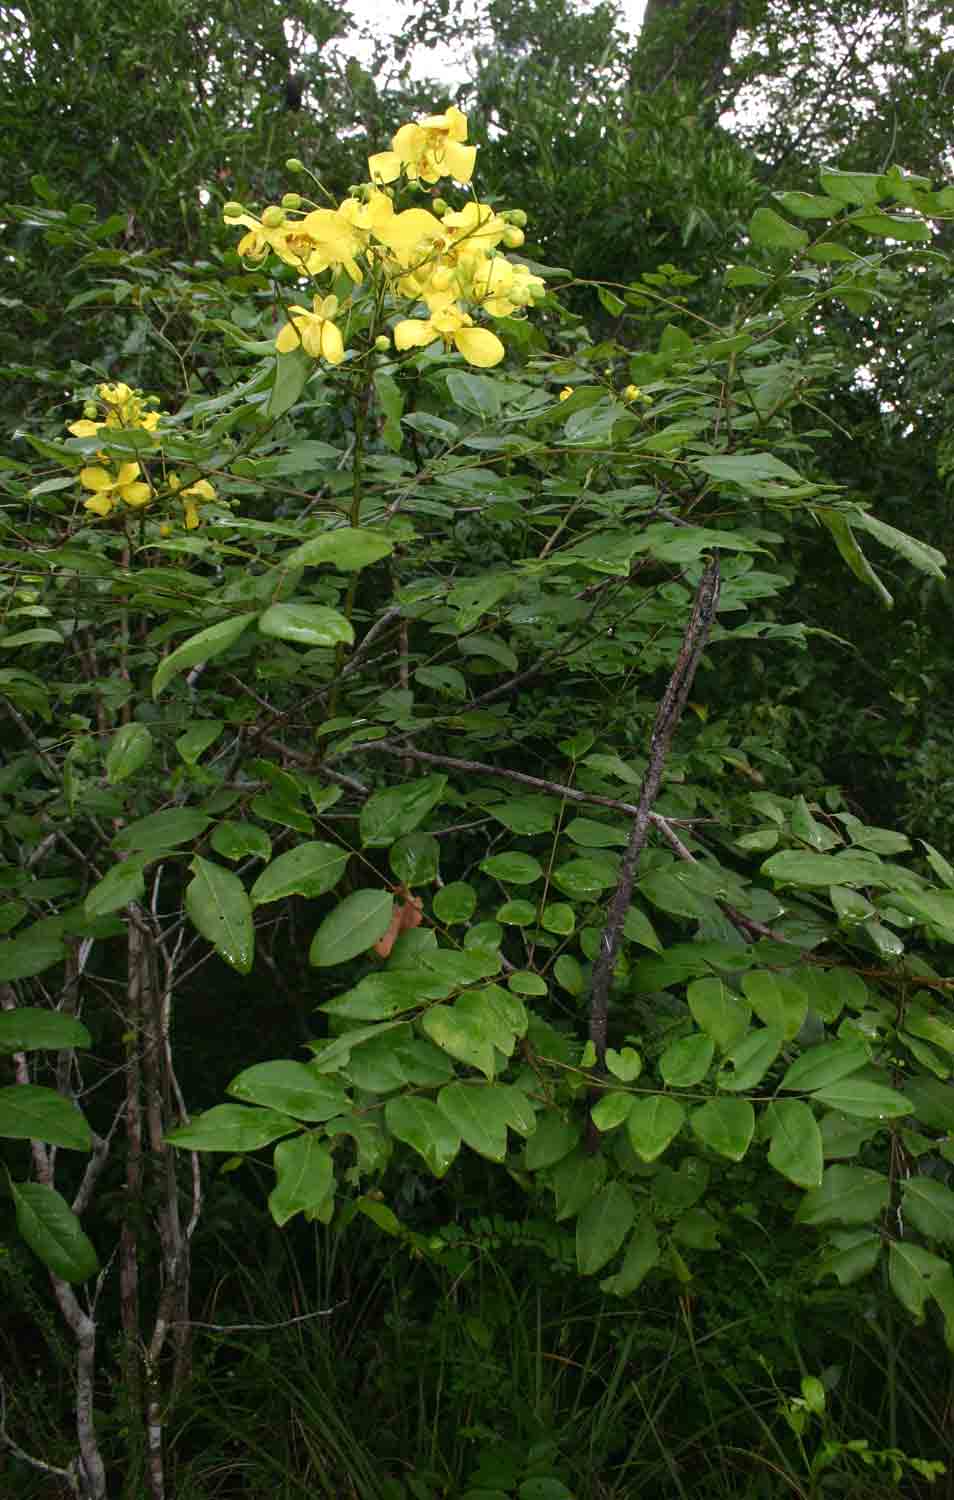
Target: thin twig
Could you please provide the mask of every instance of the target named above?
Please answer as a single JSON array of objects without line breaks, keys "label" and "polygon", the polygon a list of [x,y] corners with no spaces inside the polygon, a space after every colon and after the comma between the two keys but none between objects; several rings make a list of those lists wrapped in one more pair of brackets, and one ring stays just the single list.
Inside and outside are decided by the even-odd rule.
[{"label": "thin twig", "polygon": [[597,1066],[603,1068],[607,1044],[609,990],[619,948],[624,920],[630,903],[637,866],[652,822],[652,805],[659,791],[672,740],[680,719],[717,610],[720,588],[719,560],[717,555],[708,563],[701,576],[693,609],[676,663],[658,708],[650,742],[649,762],[644,777],[629,839],[624,853],[617,887],[611,900],[597,958],[593,966],[590,1009],[590,1038],[595,1048]]}]

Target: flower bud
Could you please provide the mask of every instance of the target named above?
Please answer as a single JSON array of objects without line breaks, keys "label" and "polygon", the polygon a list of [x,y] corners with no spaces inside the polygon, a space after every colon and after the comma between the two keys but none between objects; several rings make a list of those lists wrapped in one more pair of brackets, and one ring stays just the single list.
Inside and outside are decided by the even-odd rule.
[{"label": "flower bud", "polygon": [[388,352],[391,347],[391,341],[388,336],[383,334],[376,337],[374,344],[374,348],[379,352]]},{"label": "flower bud", "polygon": [[559,393],[559,399],[561,403],[569,399],[573,393],[573,388],[570,386],[565,386]]},{"label": "flower bud", "polygon": [[625,387],[623,394],[624,400],[628,402],[635,402],[640,396],[640,388],[634,384],[630,384]]},{"label": "flower bud", "polygon": [[99,410],[96,404],[90,401],[85,403],[83,409],[83,415],[86,420],[95,420],[99,414]]},{"label": "flower bud", "polygon": [[505,229],[502,237],[504,245],[508,248],[514,249],[520,247],[525,242],[525,236],[522,229],[514,225],[508,225]]},{"label": "flower bud", "polygon": [[524,228],[527,223],[527,213],[521,209],[514,209],[509,211],[508,218],[510,223],[520,228]]},{"label": "flower bud", "polygon": [[244,206],[240,203],[236,201],[229,201],[224,204],[223,213],[226,218],[235,218],[244,214]]},{"label": "flower bud", "polygon": [[299,159],[294,157],[286,160],[285,167],[288,172],[295,174],[303,172],[305,169],[303,162]]},{"label": "flower bud", "polygon": [[285,213],[283,208],[277,205],[272,205],[263,210],[261,221],[264,227],[271,229],[279,228],[285,221]]},{"label": "flower bud", "polygon": [[431,206],[431,210],[434,215],[439,218],[443,216],[449,209],[447,201],[440,197],[437,197],[432,200]]},{"label": "flower bud", "polygon": [[302,204],[302,199],[300,195],[296,193],[287,193],[282,197],[281,204],[282,208],[290,210],[296,210],[301,208]]}]

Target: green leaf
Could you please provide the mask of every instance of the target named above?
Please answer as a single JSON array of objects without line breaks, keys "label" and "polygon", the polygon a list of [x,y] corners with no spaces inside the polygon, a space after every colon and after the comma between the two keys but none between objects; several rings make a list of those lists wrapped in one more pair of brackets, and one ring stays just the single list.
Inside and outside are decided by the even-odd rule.
[{"label": "green leaf", "polygon": [[437,878],[439,866],[440,848],[438,841],[433,835],[419,832],[413,832],[402,837],[392,845],[389,854],[389,866],[396,880],[409,889],[418,886],[430,884]]},{"label": "green leaf", "polygon": [[574,1119],[568,1119],[555,1109],[551,1108],[538,1117],[536,1131],[530,1136],[525,1149],[525,1161],[528,1170],[534,1171],[553,1166],[568,1156],[575,1148],[580,1140],[581,1130],[579,1123]]},{"label": "green leaf", "polygon": [[807,219],[832,218],[842,211],[843,203],[835,198],[810,194],[798,191],[784,191],[771,194],[785,210],[797,217]]},{"label": "green leaf", "polygon": [[631,1296],[639,1287],[647,1275],[660,1262],[660,1252],[656,1227],[651,1218],[644,1213],[637,1225],[628,1243],[620,1271],[600,1282],[600,1289],[605,1295]]},{"label": "green leaf", "polygon": [[868,234],[905,241],[931,242],[933,236],[930,226],[921,218],[908,215],[890,214],[880,211],[878,212],[852,215],[848,222]]},{"label": "green leaf", "polygon": [[571,954],[562,954],[556,960],[553,971],[554,976],[561,987],[573,995],[581,995],[585,987],[585,980],[583,971],[577,960]]},{"label": "green leaf", "polygon": [[476,909],[477,899],[473,887],[466,883],[458,881],[446,885],[434,894],[432,905],[434,916],[442,923],[451,924],[469,921]]},{"label": "green leaf", "polygon": [[581,858],[566,862],[552,871],[552,883],[566,895],[577,900],[597,898],[605,890],[616,885],[618,876],[610,866],[592,859]]},{"label": "green leaf", "polygon": [[780,1088],[787,1090],[810,1091],[836,1083],[862,1068],[869,1062],[869,1048],[859,1040],[836,1040],[822,1043],[806,1051],[791,1064],[781,1081]]},{"label": "green leaf", "polygon": [[575,913],[573,907],[565,903],[556,902],[545,905],[540,917],[540,924],[545,931],[561,936],[568,936],[573,933],[575,926]]},{"label": "green leaf", "polygon": [[739,1040],[748,1028],[751,1014],[749,1006],[729,990],[721,980],[714,978],[696,980],[688,986],[686,996],[690,1011],[702,1031],[711,1037],[721,1051],[726,1052]]},{"label": "green leaf", "polygon": [[830,1241],[833,1247],[831,1253],[825,1256],[817,1274],[817,1280],[829,1274],[836,1276],[841,1286],[847,1286],[867,1275],[877,1264],[881,1251],[881,1237],[861,1229],[832,1234]]},{"label": "green leaf", "polygon": [[722,1227],[717,1219],[709,1212],[703,1208],[693,1208],[679,1218],[672,1228],[673,1239],[690,1248],[702,1251],[720,1249],[719,1237]]},{"label": "green leaf", "polygon": [[529,796],[521,798],[510,798],[487,808],[488,814],[516,834],[527,836],[553,831],[558,805],[553,798]]},{"label": "green leaf", "polygon": [[573,1500],[573,1495],[561,1481],[549,1476],[541,1476],[524,1480],[520,1485],[518,1491],[518,1500]]},{"label": "green leaf", "polygon": [[833,1223],[860,1225],[879,1218],[889,1204],[890,1186],[887,1176],[869,1169],[851,1166],[836,1165],[827,1169],[818,1188],[807,1193],[796,1213],[795,1222],[818,1227]]},{"label": "green leaf", "polygon": [[[503,1085],[451,1083],[442,1088],[437,1097],[437,1105],[443,1115],[459,1133],[464,1142],[479,1154],[494,1161],[502,1162],[506,1155],[508,1126],[521,1130],[527,1122],[518,1107],[519,1091]],[[524,1101],[524,1109],[530,1108]]]},{"label": "green leaf", "polygon": [[876,593],[885,607],[893,608],[893,597],[875,571],[860,547],[846,515],[842,512],[821,507],[812,511],[830,533],[843,560],[857,579]]},{"label": "green leaf", "polygon": [[850,520],[852,527],[863,529],[918,570],[934,578],[943,579],[945,575],[946,558],[944,553],[922,541],[882,521],[871,513],[858,507],[852,510]]},{"label": "green leaf", "polygon": [[260,633],[266,636],[311,647],[332,647],[341,644],[350,645],[354,644],[354,630],[348,619],[338,611],[329,607],[295,602],[273,604],[259,617],[258,626]]},{"label": "green leaf", "polygon": [[236,642],[256,615],[252,612],[238,615],[207,628],[192,637],[172,652],[162,662],[154,675],[152,683],[152,695],[155,700],[172,679],[180,673],[221,654]]},{"label": "green leaf", "polygon": [[432,1100],[421,1096],[401,1095],[388,1101],[385,1107],[385,1121],[391,1134],[417,1152],[424,1160],[435,1177],[443,1177],[458,1154],[461,1144],[461,1136],[445,1115]]},{"label": "green leaf", "polygon": [[153,853],[174,848],[179,844],[192,842],[204,833],[212,820],[205,814],[185,808],[172,808],[138,819],[116,834],[113,840],[114,847],[121,851],[139,851]]},{"label": "green leaf", "polygon": [[437,1005],[426,1011],[421,1020],[421,1028],[432,1041],[453,1057],[481,1071],[491,1081],[496,1070],[493,1036],[483,1024],[481,1016],[444,1005]]},{"label": "green leaf", "polygon": [[[65,956],[65,949],[61,939],[47,932],[37,932],[35,927],[20,933],[17,938],[0,941],[0,982],[9,982],[32,977],[61,962]],[[88,912],[92,916],[98,913]]]},{"label": "green leaf", "polygon": [[800,850],[787,850],[773,856],[762,865],[760,873],[780,883],[814,888],[823,886],[884,885],[889,883],[880,860],[876,855],[862,851],[847,850],[834,855]]},{"label": "green leaf", "polygon": [[798,1186],[807,1189],[817,1189],[822,1184],[823,1164],[822,1136],[815,1116],[808,1104],[798,1100],[776,1100],[768,1108],[765,1118],[772,1136],[767,1160],[777,1171]]},{"label": "green leaf", "polygon": [[255,939],[251,905],[245,888],[238,876],[199,856],[195,856],[190,866],[195,876],[185,890],[186,910],[194,926],[212,945],[218,954],[240,974],[249,974],[252,968]]},{"label": "green leaf", "polygon": [[41,1261],[53,1274],[72,1284],[81,1283],[99,1271],[99,1261],[94,1247],[84,1232],[79,1220],[67,1203],[51,1186],[37,1183],[19,1184],[10,1181],[10,1191],[14,1203],[17,1225],[20,1235]]},{"label": "green leaf", "polygon": [[233,1154],[256,1150],[281,1137],[299,1131],[298,1122],[271,1109],[237,1105],[218,1105],[194,1118],[191,1123],[167,1133],[164,1140],[178,1147],[199,1151],[207,1150]]},{"label": "green leaf", "polygon": [[454,668],[443,666],[425,667],[416,668],[414,675],[415,681],[453,699],[464,700],[468,695],[467,681],[461,673]]},{"label": "green leaf", "polygon": [[619,1181],[606,1185],[583,1209],[577,1221],[576,1248],[578,1270],[583,1275],[594,1275],[617,1253],[633,1225],[636,1209],[632,1193]]},{"label": "green leaf", "polygon": [[863,1118],[884,1120],[898,1118],[913,1112],[914,1107],[910,1100],[895,1090],[857,1077],[850,1077],[814,1091],[813,1099],[847,1115]]},{"label": "green leaf", "polygon": [[388,1020],[406,1011],[417,1009],[429,1000],[446,998],[455,986],[451,981],[430,975],[416,968],[408,971],[389,971],[371,974],[362,979],[356,986],[322,1005],[321,1009],[328,1014],[348,1019],[369,1021]]},{"label": "green leaf", "polygon": [[271,858],[272,844],[269,835],[255,824],[225,820],[216,826],[211,837],[211,843],[214,851],[224,858],[235,860],[251,857],[267,860]]},{"label": "green leaf", "polygon": [[638,1051],[630,1046],[625,1046],[621,1049],[607,1048],[605,1056],[606,1067],[610,1074],[624,1082],[632,1082],[636,1080],[642,1071],[642,1060]]},{"label": "green leaf", "polygon": [[328,1149],[314,1132],[306,1132],[290,1140],[281,1141],[275,1148],[273,1157],[277,1181],[268,1198],[269,1210],[276,1225],[281,1227],[297,1213],[317,1210],[326,1200],[334,1184],[333,1161]]},{"label": "green leaf", "polygon": [[313,900],[334,888],[344,873],[349,856],[348,851],[330,843],[316,841],[303,843],[279,856],[264,869],[253,884],[250,894],[251,905],[256,906],[286,898],[294,894]]},{"label": "green leaf", "polygon": [[717,1153],[734,1161],[741,1161],[745,1155],[752,1138],[755,1120],[752,1106],[747,1100],[718,1098],[708,1101],[691,1115],[690,1120],[693,1131],[704,1144]]},{"label": "green leaf", "polygon": [[882,180],[878,174],[850,172],[827,166],[820,169],[819,178],[824,193],[844,204],[875,205],[883,198]]},{"label": "green leaf", "polygon": [[521,927],[531,926],[536,921],[537,911],[535,904],[521,899],[515,899],[505,903],[498,908],[495,914],[497,920],[502,924]]},{"label": "green leaf", "polygon": [[463,656],[480,656],[495,661],[504,671],[515,672],[519,665],[518,659],[510,647],[497,636],[485,634],[462,637],[458,642],[458,649]]},{"label": "green leaf", "polygon": [[382,790],[373,794],[362,808],[359,827],[362,847],[388,847],[397,839],[413,831],[442,799],[447,783],[446,775],[428,775],[411,782]]},{"label": "green leaf", "polygon": [[583,847],[598,848],[627,845],[628,833],[626,826],[614,825],[577,816],[568,822],[563,831],[573,842]]},{"label": "green leaf", "polygon": [[265,410],[265,416],[269,421],[273,421],[285,414],[299,399],[310,376],[314,371],[316,364],[300,345],[287,353],[275,356],[274,381]]},{"label": "green leaf", "polygon": [[393,897],[388,891],[370,890],[357,891],[344,899],[321,923],[313,938],[308,960],[314,967],[326,967],[345,962],[370,949],[384,934],[390,925],[393,912]]},{"label": "green leaf", "polygon": [[591,1119],[598,1130],[604,1133],[616,1128],[626,1120],[635,1102],[633,1094],[617,1091],[612,1091],[602,1095],[591,1111]]},{"label": "green leaf", "polygon": [[[144,870],[150,859],[145,855],[131,857],[113,866],[106,874],[87,894],[84,904],[85,913],[92,918],[104,916],[142,898],[145,887]],[[0,957],[0,975],[3,970],[2,957]],[[6,945],[0,944],[0,954]]]},{"label": "green leaf", "polygon": [[796,252],[808,245],[809,237],[806,231],[791,225],[772,210],[764,207],[756,209],[749,222],[749,236],[754,244],[768,248]]},{"label": "green leaf", "polygon": [[623,934],[630,941],[661,954],[663,950],[659,939],[656,934],[648,917],[640,907],[633,905],[628,908],[625,915],[623,925]]},{"label": "green leaf", "polygon": [[708,1036],[696,1033],[671,1044],[659,1058],[658,1067],[664,1082],[671,1087],[692,1088],[703,1079],[711,1066],[715,1051],[715,1042]]},{"label": "green leaf", "polygon": [[146,725],[136,722],[131,722],[120,727],[112,738],[105,759],[106,778],[113,786],[128,779],[144,766],[152,752],[154,740]]},{"label": "green leaf", "polygon": [[642,1161],[654,1162],[666,1149],[682,1128],[686,1118],[685,1109],[679,1101],[668,1095],[659,1095],[638,1100],[627,1117],[627,1131],[631,1145]]},{"label": "green leaf", "polygon": [[358,571],[379,561],[393,552],[393,543],[381,533],[364,528],[338,527],[306,541],[283,558],[281,565],[283,570],[330,564],[339,572]]},{"label": "green leaf", "polygon": [[12,1010],[0,1012],[0,1053],[46,1049],[57,1050],[91,1046],[91,1037],[85,1026],[73,1017],[39,1007],[22,1006]]},{"label": "green leaf", "polygon": [[194,723],[176,739],[176,749],[185,763],[191,766],[195,766],[206,749],[210,747],[220,735],[224,727],[224,720],[202,720]]},{"label": "green leaf", "polygon": [[723,1090],[734,1092],[751,1089],[759,1083],[781,1050],[784,1038],[781,1032],[774,1028],[764,1027],[752,1031],[730,1050],[716,1076],[716,1086]]},{"label": "green leaf", "polygon": [[903,1203],[903,1213],[921,1233],[931,1239],[949,1244],[954,1243],[954,1192],[940,1182],[926,1176],[919,1176],[902,1181]]},{"label": "green leaf", "polygon": [[754,971],[743,976],[742,987],[745,996],[755,1013],[767,1027],[777,1031],[783,1039],[790,1040],[797,1036],[805,1020],[808,1009],[808,996],[801,988],[783,976],[778,976],[766,971]]},{"label": "green leaf", "polygon": [[255,1065],[243,1071],[229,1083],[227,1093],[244,1102],[263,1106],[307,1122],[323,1122],[351,1108],[351,1102],[343,1087],[335,1080],[318,1075],[305,1064],[291,1060],[276,1060]]},{"label": "green leaf", "polygon": [[0,1136],[15,1139],[35,1139],[68,1149],[89,1150],[92,1145],[92,1133],[85,1119],[72,1103],[51,1088],[24,1084],[0,1088]]},{"label": "green leaf", "polygon": [[491,378],[455,370],[448,373],[446,378],[447,388],[453,402],[460,408],[485,419],[492,419],[500,414],[502,383]]},{"label": "green leaf", "polygon": [[522,885],[534,883],[543,876],[543,868],[539,861],[530,855],[517,852],[510,852],[488,857],[481,862],[480,868],[483,872],[504,883]]},{"label": "green leaf", "polygon": [[892,1240],[889,1249],[889,1278],[892,1289],[904,1307],[918,1320],[923,1319],[925,1302],[942,1287],[949,1293],[952,1271],[949,1262],[906,1240]]}]

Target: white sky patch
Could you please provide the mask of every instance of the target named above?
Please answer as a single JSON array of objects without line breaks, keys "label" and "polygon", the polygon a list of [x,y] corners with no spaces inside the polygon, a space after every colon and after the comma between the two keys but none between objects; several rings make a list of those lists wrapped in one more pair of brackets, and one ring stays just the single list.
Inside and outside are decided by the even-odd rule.
[{"label": "white sky patch", "polygon": [[[438,78],[450,87],[460,86],[473,74],[470,66],[470,44],[465,42],[449,43],[433,48],[420,46],[412,49],[407,60],[411,79]],[[410,0],[393,0],[385,9],[378,0],[349,0],[349,10],[356,29],[385,42],[398,34],[415,7]],[[625,33],[634,41],[642,22],[646,0],[617,0]],[[371,65],[373,41],[351,36],[336,40],[341,54],[355,57],[365,68]],[[474,17],[475,7],[470,0],[457,0],[447,20],[447,33],[453,35],[455,18],[470,20]],[[579,8],[584,11],[592,7],[584,2]]]}]

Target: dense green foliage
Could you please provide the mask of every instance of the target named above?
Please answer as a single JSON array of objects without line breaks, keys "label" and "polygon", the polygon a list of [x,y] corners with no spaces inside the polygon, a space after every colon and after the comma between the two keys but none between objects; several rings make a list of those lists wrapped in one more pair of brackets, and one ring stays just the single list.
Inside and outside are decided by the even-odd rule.
[{"label": "dense green foliage", "polygon": [[[934,15],[897,21],[859,7],[655,5],[635,53],[608,8],[489,4],[466,30],[478,64],[457,98],[480,150],[472,191],[447,180],[446,153],[469,175],[459,114],[402,138],[404,171],[367,163],[403,121],[448,105],[396,67],[447,31],[447,7],[425,8],[369,72],[334,50],[347,22],[328,6],[158,6],[148,26],[87,0],[70,22],[100,42],[88,74],[64,68],[64,9],[50,0],[28,13],[4,6],[0,64],[10,101],[3,344],[8,433],[0,463],[0,1132],[8,1171],[0,1281],[11,1310],[0,1413],[0,1476],[12,1495],[357,1495],[368,1500],[916,1494],[944,1483],[954,1321],[953,803],[950,796],[947,307],[954,187],[944,185],[940,114],[916,109],[944,61]],[[865,67],[829,67],[828,25]]]}]

